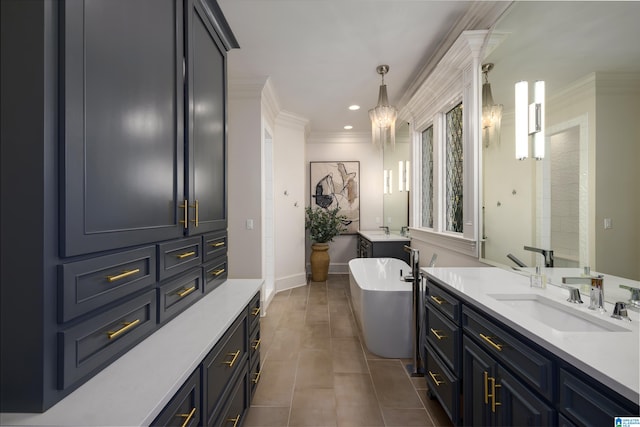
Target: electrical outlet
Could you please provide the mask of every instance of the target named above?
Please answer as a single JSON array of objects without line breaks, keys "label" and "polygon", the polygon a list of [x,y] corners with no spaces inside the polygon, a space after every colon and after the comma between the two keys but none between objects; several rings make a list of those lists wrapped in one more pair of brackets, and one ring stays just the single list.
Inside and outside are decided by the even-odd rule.
[{"label": "electrical outlet", "polygon": [[253,230],[254,228],[254,223],[253,219],[247,219],[246,222],[246,229],[249,230]]},{"label": "electrical outlet", "polygon": [[612,229],[613,227],[612,222],[612,218],[604,218],[604,229]]}]

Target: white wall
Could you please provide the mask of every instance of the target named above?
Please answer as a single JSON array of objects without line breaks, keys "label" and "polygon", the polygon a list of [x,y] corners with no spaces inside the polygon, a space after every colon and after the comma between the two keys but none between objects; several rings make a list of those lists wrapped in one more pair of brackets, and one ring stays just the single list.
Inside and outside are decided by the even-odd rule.
[{"label": "white wall", "polygon": [[280,112],[276,118],[273,139],[274,171],[275,260],[275,287],[277,291],[299,286],[306,284],[305,263],[305,237],[304,220],[305,192],[305,144],[307,120],[294,114],[286,112]]},{"label": "white wall", "polygon": [[[310,168],[309,163],[313,161],[360,161],[359,191],[360,205],[360,230],[373,230],[382,225],[383,207],[383,194],[382,189],[383,177],[383,150],[371,145],[371,133],[355,133],[345,132],[329,134],[314,134],[308,139],[306,157],[304,164],[305,172],[304,178],[305,190],[304,206],[310,206]],[[352,235],[337,236],[330,244],[330,273],[348,273],[348,261],[357,256],[356,247],[357,235]],[[308,265],[310,251],[310,243],[307,238],[305,256],[305,261]]]}]

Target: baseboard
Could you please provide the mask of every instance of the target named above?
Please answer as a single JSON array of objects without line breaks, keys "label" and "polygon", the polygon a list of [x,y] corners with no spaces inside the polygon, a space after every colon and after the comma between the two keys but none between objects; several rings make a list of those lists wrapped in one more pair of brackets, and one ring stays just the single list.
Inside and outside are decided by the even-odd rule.
[{"label": "baseboard", "polygon": [[285,277],[280,278],[276,278],[275,283],[275,293],[290,289],[296,288],[302,286],[307,285],[306,274],[307,273],[303,272],[299,273]]}]

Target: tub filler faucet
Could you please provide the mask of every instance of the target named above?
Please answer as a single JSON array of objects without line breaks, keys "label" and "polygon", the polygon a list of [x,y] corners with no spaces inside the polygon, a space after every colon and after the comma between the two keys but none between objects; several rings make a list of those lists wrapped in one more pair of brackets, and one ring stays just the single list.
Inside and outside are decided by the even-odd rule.
[{"label": "tub filler faucet", "polygon": [[424,303],[422,299],[423,294],[422,289],[422,280],[419,268],[419,251],[405,244],[404,251],[410,253],[409,262],[411,270],[411,276],[405,276],[404,281],[412,281],[412,324],[413,352],[413,364],[406,367],[412,377],[416,377],[423,376],[423,362],[420,355],[421,318],[421,309]]},{"label": "tub filler faucet", "polygon": [[606,312],[604,305],[604,275],[599,275],[598,276],[582,277],[563,277],[561,281],[565,284],[588,284],[591,286],[590,293],[590,304],[588,308],[592,310],[597,310],[601,312]]}]

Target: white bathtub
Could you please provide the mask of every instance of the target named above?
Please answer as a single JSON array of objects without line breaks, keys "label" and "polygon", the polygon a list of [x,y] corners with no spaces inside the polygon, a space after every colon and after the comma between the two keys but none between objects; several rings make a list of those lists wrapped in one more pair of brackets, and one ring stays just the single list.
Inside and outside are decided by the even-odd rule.
[{"label": "white bathtub", "polygon": [[411,358],[413,350],[412,335],[412,283],[403,281],[403,277],[411,273],[410,266],[403,261],[393,258],[356,258],[349,261],[349,274],[351,295],[355,316],[360,326],[365,343],[370,352],[385,358]]}]

